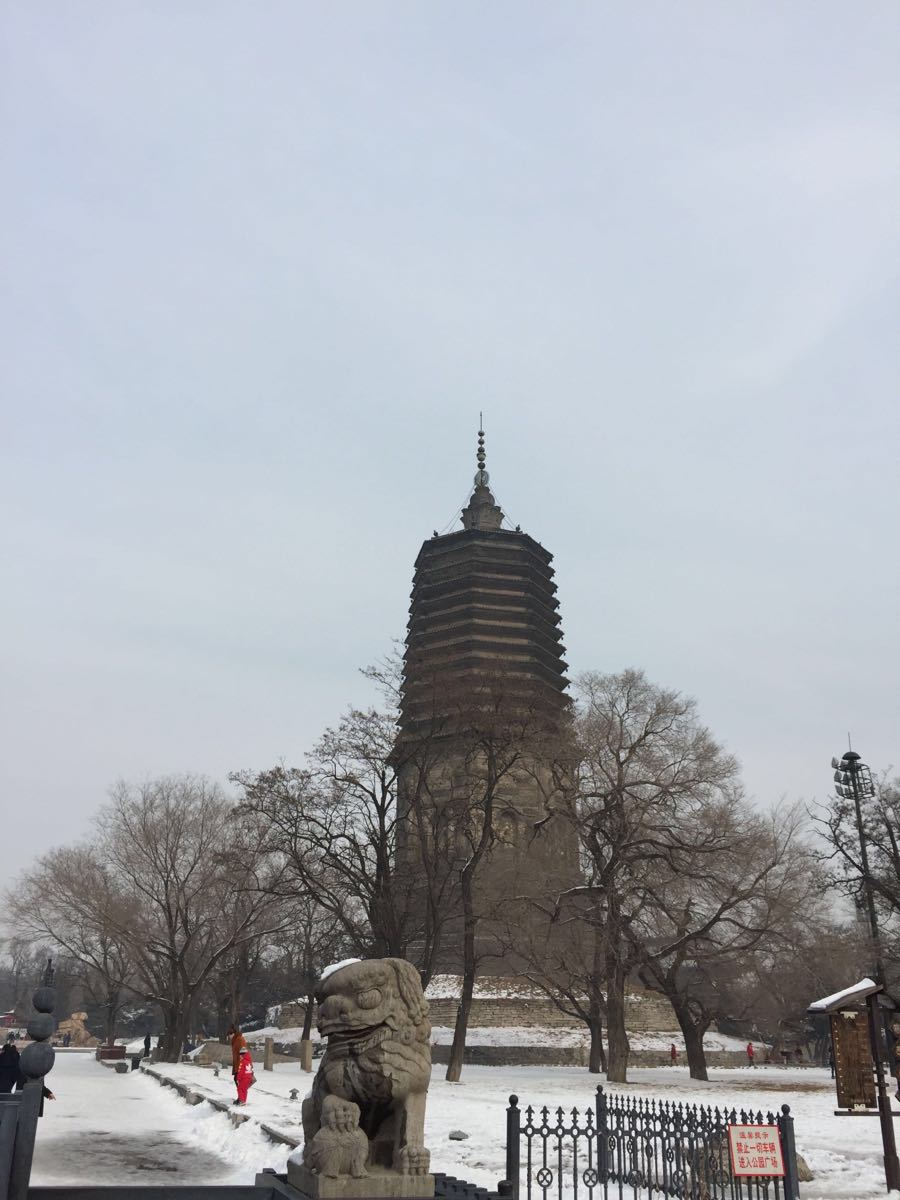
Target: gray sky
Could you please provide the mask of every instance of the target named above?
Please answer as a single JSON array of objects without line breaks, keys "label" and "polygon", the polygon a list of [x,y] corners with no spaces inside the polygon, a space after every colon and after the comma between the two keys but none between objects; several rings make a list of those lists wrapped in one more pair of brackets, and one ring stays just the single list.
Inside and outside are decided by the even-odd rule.
[{"label": "gray sky", "polygon": [[114,780],[189,769],[223,779],[228,770],[294,761],[349,701],[369,698],[357,671],[404,631],[413,563],[421,540],[448,523],[470,490],[479,409],[484,409],[491,485],[508,515],[554,552],[571,671],[642,666],[654,680],[695,694],[706,722],[743,761],[748,788],[762,801],[824,795],[847,733],[874,768],[898,764],[897,524],[900,350],[900,10],[895,3],[451,3],[12,0],[3,15],[0,367],[2,374],[1,794],[22,858],[79,835]]}]

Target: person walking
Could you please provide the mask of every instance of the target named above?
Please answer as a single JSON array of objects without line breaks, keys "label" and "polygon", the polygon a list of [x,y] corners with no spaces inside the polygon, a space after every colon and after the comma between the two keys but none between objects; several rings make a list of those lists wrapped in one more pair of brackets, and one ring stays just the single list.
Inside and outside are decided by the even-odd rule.
[{"label": "person walking", "polygon": [[755,1068],[755,1050],[752,1041],[748,1041],[746,1051],[748,1062],[748,1067]]},{"label": "person walking", "polygon": [[677,1048],[673,1042],[670,1046],[670,1057],[671,1065],[673,1066],[677,1065],[678,1055]]},{"label": "person walking", "polygon": [[240,1053],[242,1049],[246,1049],[246,1041],[240,1030],[236,1025],[232,1024],[227,1031],[227,1035],[230,1039],[232,1055],[232,1075],[236,1085],[240,1063]]},{"label": "person walking", "polygon": [[145,1035],[144,1042],[143,1040],[144,1051],[143,1058],[150,1058],[151,1048],[151,1036],[149,1030]]},{"label": "person walking", "polygon": [[246,1104],[249,1089],[255,1082],[255,1077],[253,1069],[253,1061],[248,1049],[245,1045],[239,1052],[239,1063],[236,1075],[237,1099],[233,1102],[236,1106]]}]

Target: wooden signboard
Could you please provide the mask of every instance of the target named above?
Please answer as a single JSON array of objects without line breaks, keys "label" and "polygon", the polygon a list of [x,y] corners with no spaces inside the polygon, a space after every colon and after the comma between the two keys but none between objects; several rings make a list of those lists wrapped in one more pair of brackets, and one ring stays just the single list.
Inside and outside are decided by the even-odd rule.
[{"label": "wooden signboard", "polygon": [[859,1111],[876,1109],[877,1103],[867,1011],[863,1009],[845,1009],[833,1012],[830,1016],[838,1103],[841,1108]]}]

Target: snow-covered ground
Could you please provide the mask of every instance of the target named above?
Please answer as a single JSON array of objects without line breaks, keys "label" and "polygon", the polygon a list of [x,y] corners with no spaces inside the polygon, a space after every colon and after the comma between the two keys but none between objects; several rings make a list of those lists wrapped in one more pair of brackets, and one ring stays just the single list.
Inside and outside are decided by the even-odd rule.
[{"label": "snow-covered ground", "polygon": [[[797,1145],[817,1179],[800,1187],[803,1200],[868,1200],[885,1194],[878,1118],[835,1118],[834,1085],[826,1069],[769,1067],[737,1070],[713,1069],[708,1084],[690,1080],[685,1067],[634,1069],[630,1085],[610,1085],[610,1089],[660,1098],[775,1111],[787,1102],[795,1118]],[[535,1067],[465,1067],[460,1084],[447,1084],[439,1068],[434,1073],[429,1098],[426,1133],[434,1168],[492,1187],[504,1172],[505,1112],[510,1092],[518,1094],[521,1105],[584,1106],[591,1104],[596,1082],[584,1069]],[[292,1063],[278,1065],[273,1072],[263,1072],[257,1064],[257,1084],[244,1111],[300,1141],[300,1099],[289,1100],[290,1089],[298,1089],[300,1098],[308,1091],[312,1077]],[[225,1100],[234,1096],[230,1075],[185,1064],[157,1065],[153,1068]],[[459,1129],[470,1135],[465,1141],[449,1141],[449,1131]],[[259,1165],[276,1165],[277,1151]],[[186,1110],[199,1115],[206,1106]]]},{"label": "snow-covered ground", "polygon": [[[578,1047],[587,1045],[588,1035],[586,1027],[575,1028],[534,1026],[470,1026],[467,1033],[467,1044],[471,1046],[531,1046]],[[680,1053],[684,1054],[684,1041],[680,1032],[640,1032],[628,1036],[632,1050],[650,1050],[667,1052],[673,1042]],[[276,1043],[287,1045],[299,1043],[302,1035],[302,1027],[281,1028],[277,1026],[267,1026],[257,1030],[245,1031],[244,1037],[251,1046],[259,1046],[259,1053],[266,1037],[272,1037]],[[709,1030],[704,1039],[705,1049],[711,1051],[725,1050],[743,1052],[747,1041]],[[451,1045],[453,1038],[453,1027],[436,1025],[432,1029],[432,1045]],[[141,1038],[129,1044],[129,1053],[138,1052],[144,1046]],[[756,1043],[757,1053],[761,1058],[766,1048],[761,1043]],[[311,1032],[311,1040],[318,1041],[320,1036],[314,1026]]]},{"label": "snow-covered ground", "polygon": [[57,1098],[46,1102],[44,1115],[39,1124],[31,1183],[35,1185],[85,1184],[234,1183],[252,1182],[256,1171],[268,1165],[283,1171],[288,1148],[272,1143],[254,1123],[235,1129],[227,1117],[206,1104],[190,1108],[179,1096],[143,1073],[118,1074],[96,1062],[93,1052],[60,1051],[46,1082]]}]

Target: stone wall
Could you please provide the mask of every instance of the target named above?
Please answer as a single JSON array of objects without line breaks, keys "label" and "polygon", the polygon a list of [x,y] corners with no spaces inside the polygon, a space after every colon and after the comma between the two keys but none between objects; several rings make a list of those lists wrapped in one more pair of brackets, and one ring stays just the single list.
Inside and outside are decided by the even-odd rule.
[{"label": "stone wall", "polygon": [[[491,1066],[565,1066],[588,1067],[588,1047],[514,1046],[467,1046],[464,1053],[464,1064]],[[629,1054],[629,1065],[633,1067],[667,1067],[671,1066],[668,1052],[662,1051],[636,1050]],[[746,1067],[746,1055],[741,1051],[706,1051],[706,1062],[709,1067]],[[432,1062],[436,1065],[445,1065],[449,1062],[450,1045],[432,1046]],[[687,1067],[685,1056],[681,1052],[678,1064],[681,1068]]]},{"label": "stone wall", "polygon": [[[514,997],[494,996],[474,999],[469,1024],[475,1028],[539,1027],[544,1028],[583,1028],[583,1023],[563,1013],[550,1001],[544,997]],[[679,1028],[672,1008],[664,998],[653,993],[635,991],[626,998],[626,1025],[630,1033],[653,1032],[678,1032]],[[454,998],[429,999],[432,1025],[453,1027],[455,1021],[458,1001]],[[282,1005],[279,1021],[282,1028],[302,1026],[305,1014],[305,1003],[295,1002]]]}]

